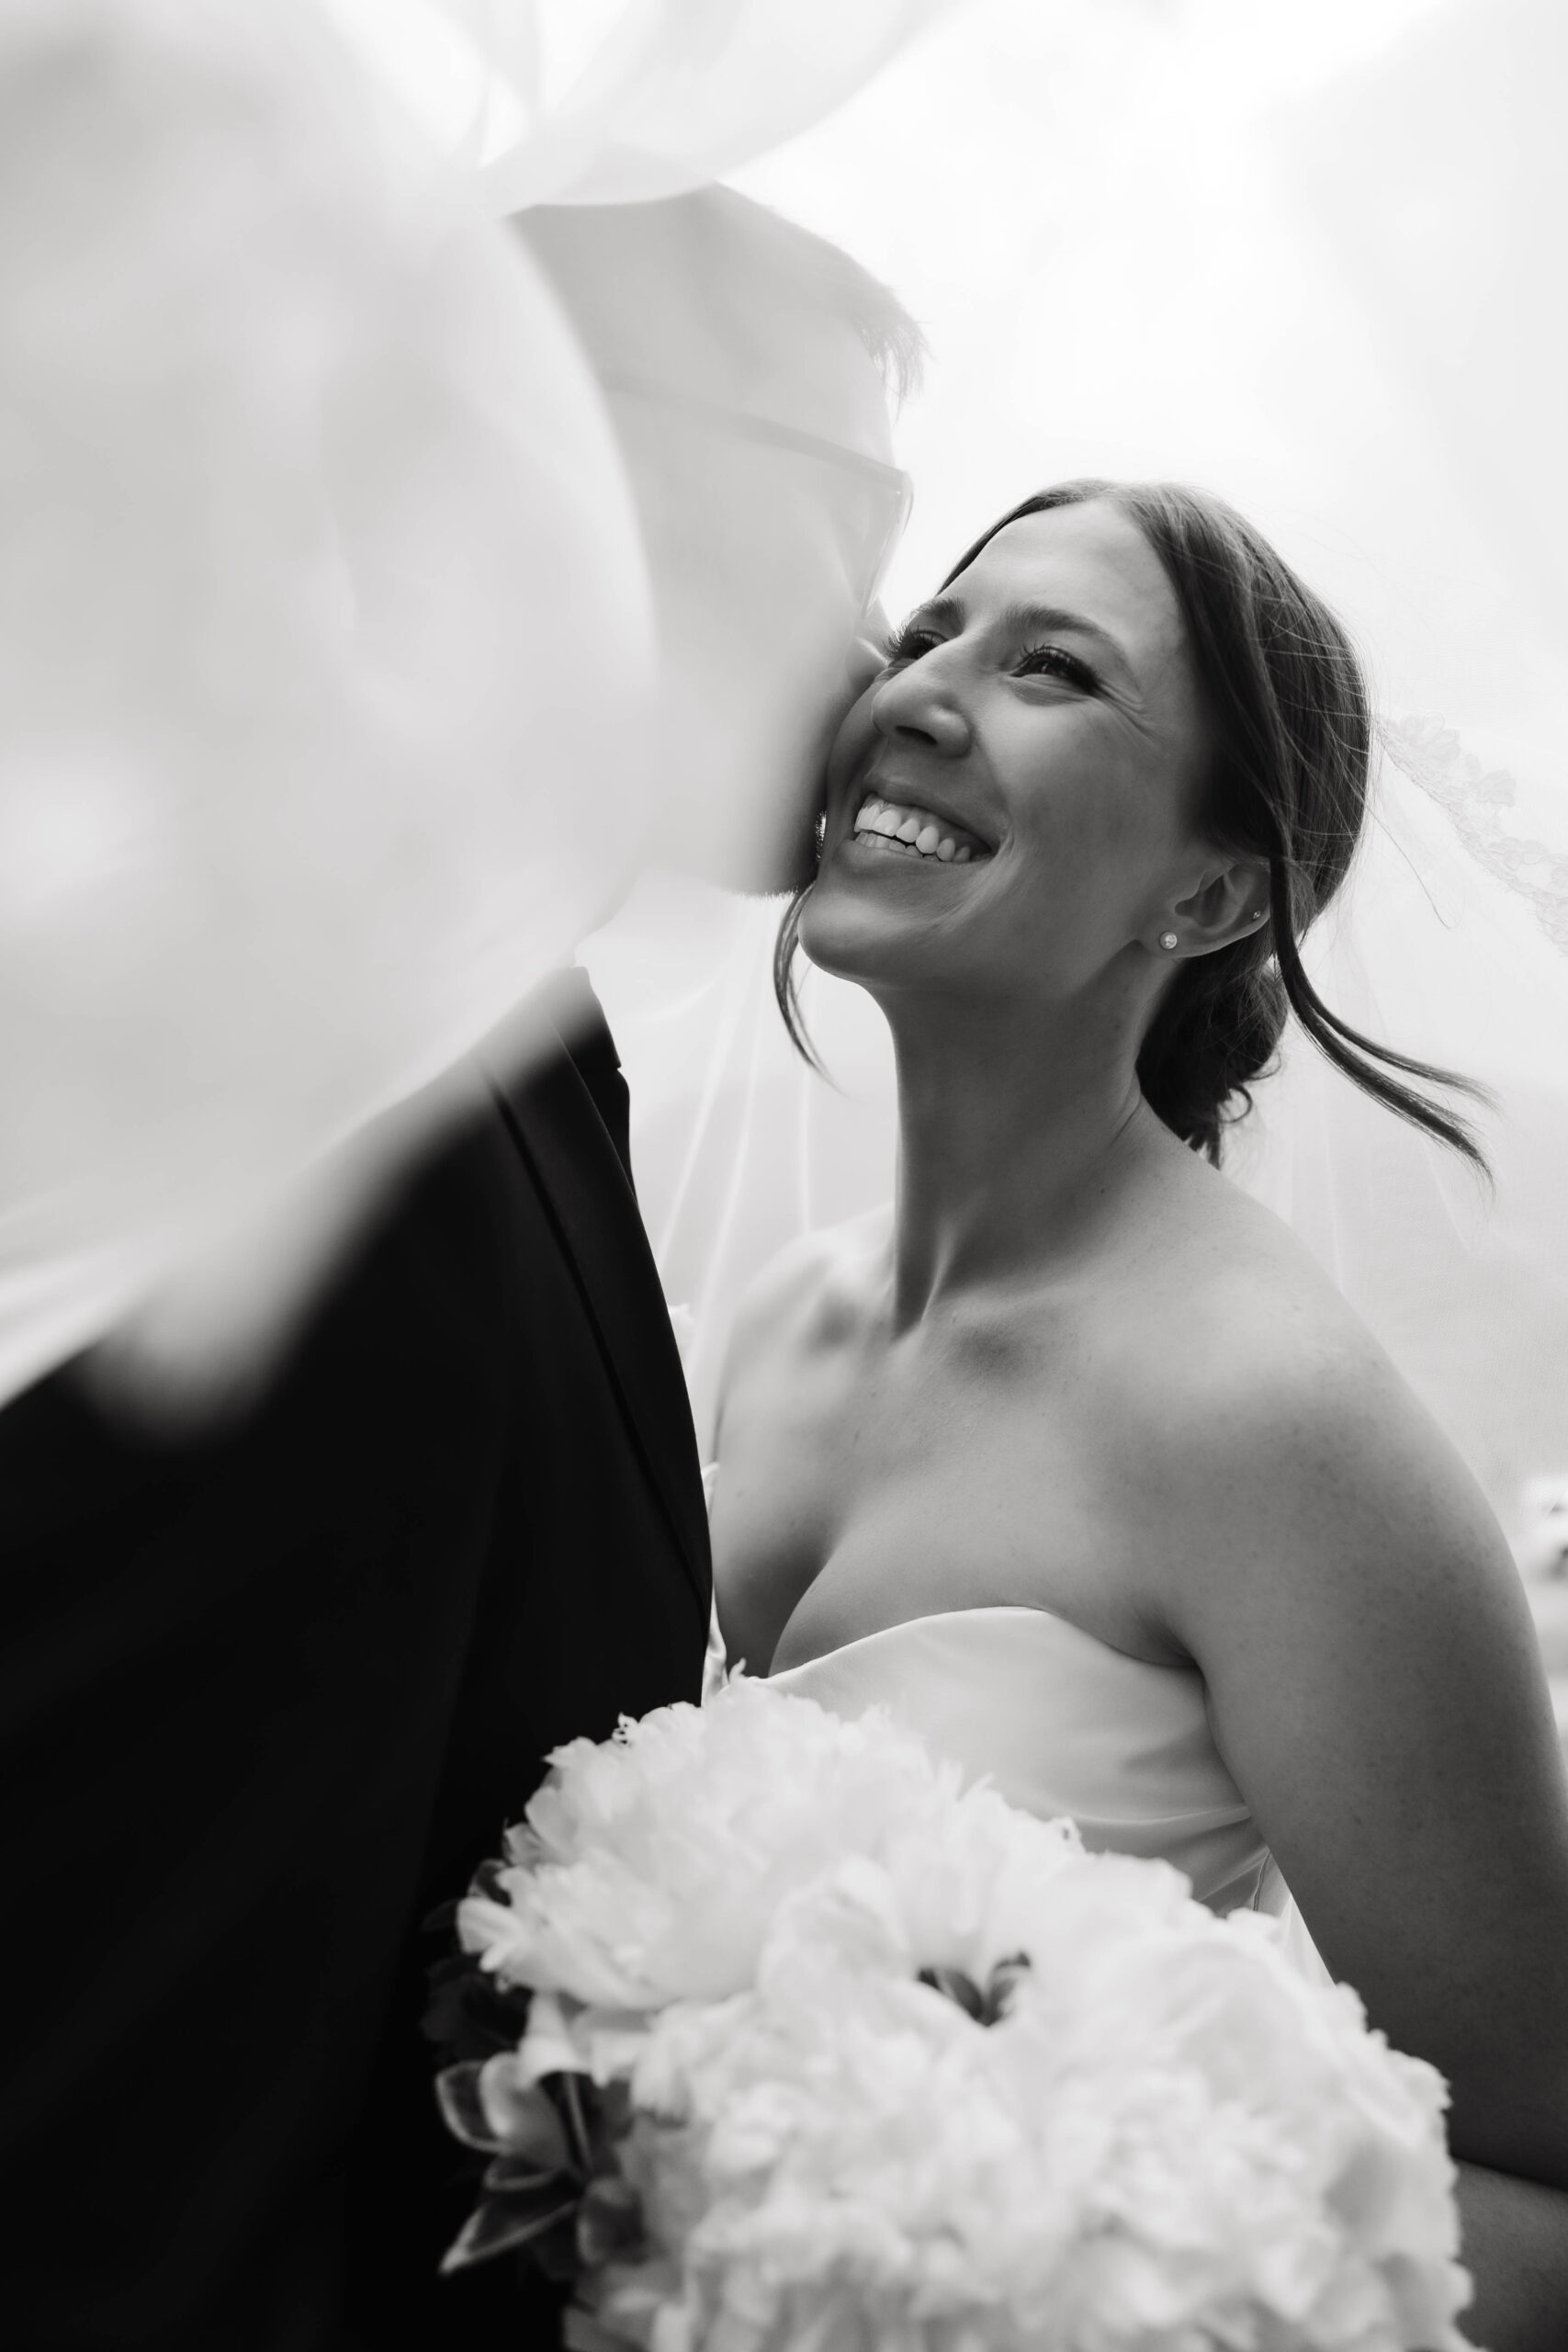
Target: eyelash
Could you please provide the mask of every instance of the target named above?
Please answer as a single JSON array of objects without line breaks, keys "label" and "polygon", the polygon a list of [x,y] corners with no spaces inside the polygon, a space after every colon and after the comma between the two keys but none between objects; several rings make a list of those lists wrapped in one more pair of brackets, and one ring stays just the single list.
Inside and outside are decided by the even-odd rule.
[{"label": "eyelash", "polygon": [[[1026,649],[1015,665],[1015,674],[1056,674],[1087,692],[1096,692],[1100,681],[1087,664],[1056,645],[1043,644]],[[886,647],[886,667],[920,659],[923,652],[942,640],[931,631],[907,625],[897,631]]]},{"label": "eyelash", "polygon": [[1025,664],[1032,662],[1050,663],[1063,678],[1088,692],[1094,692],[1100,683],[1093,671],[1078,658],[1054,645],[1041,645],[1028,650],[1021,656],[1017,668],[1021,671]]},{"label": "eyelash", "polygon": [[906,624],[893,632],[886,650],[886,666],[890,667],[897,663],[920,658],[918,644],[920,650],[939,641],[931,632]]}]

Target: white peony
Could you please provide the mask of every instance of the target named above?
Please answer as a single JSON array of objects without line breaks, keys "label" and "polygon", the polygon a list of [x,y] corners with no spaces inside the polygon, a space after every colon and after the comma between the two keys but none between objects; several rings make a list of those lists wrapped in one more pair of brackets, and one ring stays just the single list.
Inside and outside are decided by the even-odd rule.
[{"label": "white peony", "polygon": [[681,2258],[617,2274],[600,2301],[602,2317],[655,2352],[780,2352],[808,2341],[821,2351],[1204,2352],[1216,2344],[1286,2352],[1454,2352],[1464,2298],[1438,2076],[1368,2033],[1353,1994],[1307,1985],[1277,1951],[1271,1925],[1247,1916],[1222,1922],[1189,1898],[1176,1872],[1123,1859],[1080,1855],[1052,1874],[1036,1915],[1056,1914],[1000,2020],[988,2028],[900,1970],[909,1929],[889,1873],[851,1864],[783,1912],[763,1951],[757,1990],[718,2005],[677,2004],[655,2021],[631,2077],[639,2120],[628,2156],[658,2240]]},{"label": "white peony", "polygon": [[1213,1917],[1169,1866],[1086,1852],[1070,1824],[1039,1822],[960,1780],[877,1713],[847,1724],[805,1701],[740,1679],[705,1709],[666,1708],[604,1743],[560,1749],[491,1898],[463,1906],[464,1939],[505,1982],[536,1987],[527,2032],[501,2095],[564,2070],[629,2086],[630,2117],[613,2160],[641,2202],[644,2243],[583,2281],[598,2328],[650,2352],[1461,2352],[1455,2317],[1465,2300],[1440,2077],[1369,2032],[1356,1996],[1296,1975],[1269,1919]]},{"label": "white peony", "polygon": [[[611,1742],[575,1741],[553,1753],[551,1774],[508,1839],[509,1866],[497,1875],[505,1901],[472,1895],[459,1908],[462,1940],[505,1983],[557,1991],[594,2008],[643,2012],[680,1998],[718,1999],[752,1983],[762,1942],[779,1906],[793,1891],[813,1885],[843,1857],[906,1855],[905,1874],[927,1879],[933,1936],[946,1913],[964,1917],[988,1901],[989,1867],[952,1836],[960,1807],[959,1773],[876,1712],[852,1723],[757,1680],[736,1677],[705,1708],[677,1704],[623,1725]],[[1066,1851],[1075,1836],[1066,1826],[1031,1823],[994,1800],[993,1838],[1025,1834],[1042,1852]]]}]

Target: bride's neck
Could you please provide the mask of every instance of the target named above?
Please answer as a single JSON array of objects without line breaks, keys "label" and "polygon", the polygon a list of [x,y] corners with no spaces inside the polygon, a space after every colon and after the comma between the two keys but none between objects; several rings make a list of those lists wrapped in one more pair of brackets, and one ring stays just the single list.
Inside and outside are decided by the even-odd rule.
[{"label": "bride's neck", "polygon": [[890,1012],[898,1074],[899,1157],[894,1243],[894,1317],[900,1329],[917,1322],[940,1295],[1048,1270],[1082,1249],[1125,1179],[1151,1114],[1143,1110],[1134,1071],[1135,1037],[1124,1018],[1079,1007],[1044,1017],[1038,1008],[903,1007]]}]

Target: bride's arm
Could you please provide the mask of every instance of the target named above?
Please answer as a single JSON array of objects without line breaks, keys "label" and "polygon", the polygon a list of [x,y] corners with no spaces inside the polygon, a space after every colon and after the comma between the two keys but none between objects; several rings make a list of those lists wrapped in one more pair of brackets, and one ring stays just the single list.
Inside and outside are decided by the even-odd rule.
[{"label": "bride's arm", "polygon": [[1460,2161],[1458,2191],[1464,2259],[1475,2281],[1475,2303],[1461,2316],[1466,2334],[1487,2352],[1562,2352],[1568,2328],[1568,2193],[1518,2176]]},{"label": "bride's arm", "polygon": [[1326,1344],[1310,1361],[1229,1366],[1188,1397],[1161,1434],[1191,1507],[1208,1492],[1208,1540],[1172,1565],[1168,1622],[1206,1676],[1216,1736],[1334,1975],[1354,1984],[1393,2044],[1433,2061],[1451,2084],[1450,2145],[1461,2164],[1466,2256],[1478,2289],[1466,2330],[1492,2352],[1558,2352],[1568,2340],[1568,1792],[1529,1608],[1499,1530],[1468,1475],[1386,1363],[1370,1349]]}]

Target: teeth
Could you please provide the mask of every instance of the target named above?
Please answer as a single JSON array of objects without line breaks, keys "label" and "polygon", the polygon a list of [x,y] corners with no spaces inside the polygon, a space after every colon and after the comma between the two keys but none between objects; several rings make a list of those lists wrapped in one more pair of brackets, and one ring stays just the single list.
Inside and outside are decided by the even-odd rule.
[{"label": "teeth", "polygon": [[855,837],[879,839],[901,853],[911,852],[925,859],[952,864],[973,862],[975,848],[970,842],[958,842],[926,811],[886,802],[875,795],[868,795],[856,816],[853,830]]}]

